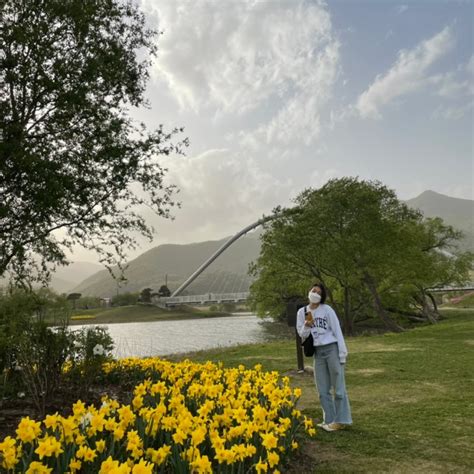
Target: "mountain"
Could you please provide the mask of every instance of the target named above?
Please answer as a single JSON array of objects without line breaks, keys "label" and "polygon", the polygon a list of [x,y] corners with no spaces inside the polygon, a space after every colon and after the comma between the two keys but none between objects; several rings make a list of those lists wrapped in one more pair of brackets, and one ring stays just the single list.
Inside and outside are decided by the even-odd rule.
[{"label": "mountain", "polygon": [[[78,292],[84,295],[93,295],[103,297],[111,297],[118,292],[136,292],[148,287],[157,290],[164,284],[166,280],[171,291],[175,289],[207,259],[229,239],[225,238],[221,240],[196,243],[183,245],[167,244],[158,246],[144,253],[130,262],[126,272],[127,282],[119,288],[117,282],[104,270],[93,275],[74,288],[73,292]],[[221,293],[247,291],[252,280],[247,274],[249,263],[258,257],[260,249],[259,232],[253,232],[248,234],[237,241],[207,268],[186,290],[183,294],[200,294],[210,292]]]},{"label": "mountain", "polygon": [[[104,266],[89,262],[81,262],[71,262],[68,266],[58,267],[52,275],[49,287],[59,293],[70,293],[72,289],[85,279],[103,269]],[[0,287],[8,285],[8,279],[4,278],[0,278]]]},{"label": "mountain", "polygon": [[[96,273],[80,283],[73,291],[88,295],[111,297],[118,292],[136,292],[148,287],[157,290],[167,281],[170,291],[174,290],[223,244],[229,239],[181,245],[170,244],[157,246],[131,261],[126,272],[127,283],[119,288],[116,281],[111,278],[107,270]],[[246,235],[237,241],[217,259],[185,290],[184,294],[201,294],[209,292],[217,293],[247,291],[252,279],[247,275],[248,263],[257,259],[260,249],[259,231]],[[466,235],[462,243],[462,248],[474,250],[474,236],[473,225],[474,201],[449,197],[432,191],[426,191],[417,197],[406,202],[409,206],[420,209],[426,217],[440,216],[447,223],[464,231]]]},{"label": "mountain", "polygon": [[465,236],[461,243],[461,249],[474,251],[474,201],[466,199],[454,198],[429,190],[416,197],[405,202],[411,207],[422,211],[425,217],[440,217],[448,224],[464,232]]},{"label": "mountain", "polygon": [[[69,284],[68,289],[72,289],[73,287],[77,285],[85,279],[103,269],[104,267],[101,265],[89,262],[80,261],[78,262],[72,262],[69,266],[60,267],[55,271],[53,276],[52,283],[56,280],[60,282],[66,282]],[[54,284],[52,284],[53,288],[55,288]]]},{"label": "mountain", "polygon": [[70,293],[72,289],[85,279],[103,269],[104,267],[95,263],[79,261],[80,262],[73,262],[67,266],[57,268],[53,275],[49,286],[57,292],[60,293]]}]

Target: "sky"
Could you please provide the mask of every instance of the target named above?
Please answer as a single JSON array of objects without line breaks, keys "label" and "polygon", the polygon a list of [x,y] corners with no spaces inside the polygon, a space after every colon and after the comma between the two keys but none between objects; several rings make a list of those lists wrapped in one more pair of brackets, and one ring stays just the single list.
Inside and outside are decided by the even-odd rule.
[{"label": "sky", "polygon": [[[130,259],[152,247],[166,243],[185,243],[219,239],[233,234],[272,211],[275,206],[288,206],[305,187],[318,188],[332,178],[351,176],[380,181],[396,191],[400,199],[410,199],[429,189],[455,197],[473,199],[473,108],[474,102],[473,1],[416,0],[404,2],[365,0],[327,1],[298,0],[270,1],[216,0],[140,0],[149,25],[160,30],[158,55],[153,64],[146,94],[150,107],[133,111],[133,117],[146,123],[149,128],[183,126],[190,143],[185,156],[156,157],[167,170],[167,182],[178,186],[181,208],[173,210],[174,221],[159,218],[146,208],[142,212],[157,231],[152,243],[139,238],[140,248],[130,254]],[[76,249],[73,260],[96,260],[87,251]]]}]

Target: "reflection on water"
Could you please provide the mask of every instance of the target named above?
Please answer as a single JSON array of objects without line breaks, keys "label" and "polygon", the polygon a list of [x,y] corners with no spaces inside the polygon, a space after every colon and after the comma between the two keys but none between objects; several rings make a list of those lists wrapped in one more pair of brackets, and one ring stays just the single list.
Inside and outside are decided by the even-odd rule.
[{"label": "reflection on water", "polygon": [[[109,332],[115,343],[114,357],[169,355],[175,353],[181,353],[248,343],[264,342],[272,338],[265,329],[260,318],[253,315],[242,315],[206,319],[188,319],[180,321],[162,321],[99,325],[108,327]],[[81,326],[75,326],[78,330]]]}]

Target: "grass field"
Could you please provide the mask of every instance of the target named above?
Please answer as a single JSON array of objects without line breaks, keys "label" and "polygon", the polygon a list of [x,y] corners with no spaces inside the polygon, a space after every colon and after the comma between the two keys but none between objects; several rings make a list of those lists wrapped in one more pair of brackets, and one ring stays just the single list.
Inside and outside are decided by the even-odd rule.
[{"label": "grass field", "polygon": [[[347,385],[353,412],[354,425],[347,431],[328,433],[319,430],[315,440],[306,442],[300,458],[296,460],[289,472],[301,473],[312,472],[401,472],[433,473],[442,472],[474,472],[474,311],[450,311],[445,313],[446,319],[434,326],[425,326],[402,333],[376,336],[364,336],[348,339],[349,355],[346,371]],[[304,413],[319,421],[322,415],[311,374],[297,375],[294,341],[285,341],[189,354],[185,356],[195,361],[220,360],[227,366],[242,364],[252,366],[261,362],[266,370],[275,370],[290,376],[294,385],[304,389],[300,405]],[[307,358],[306,362],[309,366],[313,360]]]},{"label": "grass field", "polygon": [[130,306],[125,306],[74,311],[70,323],[71,325],[86,324],[105,324],[135,322],[147,322],[161,320],[171,320],[180,319],[203,318],[227,316],[229,313],[218,312],[214,312],[187,307],[182,307],[170,309],[163,309],[156,306],[140,305],[132,305]]}]

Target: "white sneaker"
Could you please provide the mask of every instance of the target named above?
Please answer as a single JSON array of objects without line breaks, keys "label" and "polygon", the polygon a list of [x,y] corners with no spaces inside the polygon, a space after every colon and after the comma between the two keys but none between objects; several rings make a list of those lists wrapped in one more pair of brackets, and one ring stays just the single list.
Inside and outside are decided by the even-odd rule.
[{"label": "white sneaker", "polygon": [[333,428],[331,428],[331,424],[333,423],[329,424],[325,423],[321,423],[321,424],[320,428],[325,431],[337,431]]},{"label": "white sneaker", "polygon": [[322,426],[321,427],[322,429],[328,432],[337,431],[345,429],[347,425],[342,424],[338,423],[331,423],[329,424],[325,424]]}]

